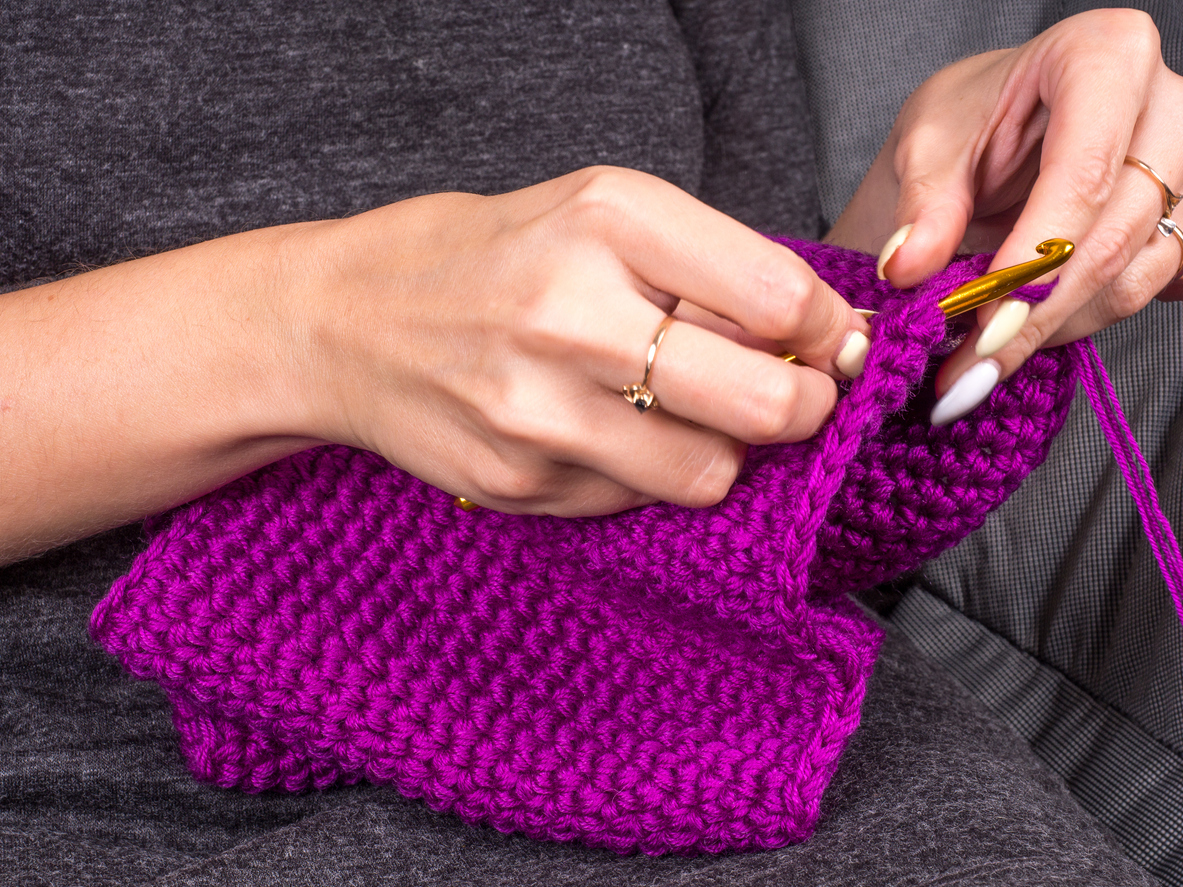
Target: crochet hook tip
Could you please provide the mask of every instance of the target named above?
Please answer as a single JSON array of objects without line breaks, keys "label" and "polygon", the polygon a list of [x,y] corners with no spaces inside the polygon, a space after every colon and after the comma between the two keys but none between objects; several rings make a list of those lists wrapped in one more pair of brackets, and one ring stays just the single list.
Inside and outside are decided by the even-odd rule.
[{"label": "crochet hook tip", "polygon": [[[1075,247],[1071,241],[1061,238],[1052,238],[1039,243],[1035,248],[1042,258],[1001,269],[974,279],[958,287],[939,302],[938,306],[947,318],[951,318],[1003,297],[1016,289],[1033,281],[1064,264],[1073,254]],[[804,362],[791,353],[785,352],[779,356],[788,362],[804,366]],[[867,318],[871,317],[876,312],[863,309],[856,309]]]},{"label": "crochet hook tip", "polygon": [[1071,257],[1075,248],[1072,242],[1062,238],[1052,238],[1042,242],[1035,248],[1042,258],[998,270],[970,281],[954,290],[937,304],[947,317],[951,318],[996,300],[1054,270],[1062,265]]}]

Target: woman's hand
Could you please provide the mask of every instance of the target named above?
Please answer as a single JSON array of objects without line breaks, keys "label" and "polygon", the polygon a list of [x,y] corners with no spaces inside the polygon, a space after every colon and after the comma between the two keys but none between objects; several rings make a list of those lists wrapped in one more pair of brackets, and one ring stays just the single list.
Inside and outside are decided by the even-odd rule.
[{"label": "woman's hand", "polygon": [[[815,433],[837,400],[834,377],[860,372],[867,324],[796,256],[660,179],[627,170],[589,169],[497,198],[445,193],[409,200],[345,220],[299,224],[236,235],[0,296],[0,563],[179,504],[275,459],[327,441],[369,448],[437,487],[500,510],[574,515],[610,512],[658,499],[703,506],[724,497],[740,468],[746,443],[797,440]],[[662,408],[641,415],[621,395],[621,386],[640,381],[653,332],[675,306],[679,317],[665,337],[648,382]],[[816,368],[791,366],[773,354],[788,347]]]},{"label": "woman's hand", "polygon": [[[448,193],[411,200],[339,222],[310,227],[295,254],[313,257],[301,273],[318,343],[305,389],[311,395],[312,435],[370,449],[435,486],[499,510],[577,515],[612,512],[660,499],[698,507],[721,500],[738,474],[746,444],[798,440],[812,435],[833,409],[840,365],[853,374],[861,368],[864,321],[795,255],[657,178],[636,171],[589,169],[497,198]],[[661,408],[641,415],[621,394],[623,384],[640,382],[654,331],[683,300],[656,357],[649,383]],[[788,347],[817,369],[790,366],[773,355]]]},{"label": "woman's hand", "polygon": [[1049,237],[1064,237],[1076,243],[1075,255],[1059,272],[1059,285],[1045,302],[1029,310],[1010,299],[979,309],[978,327],[946,362],[938,378],[938,392],[944,392],[973,365],[989,357],[1006,377],[1039,347],[1065,343],[1097,331],[1137,311],[1158,293],[1177,298],[1182,290],[1172,283],[1183,259],[1179,237],[1158,234],[1155,227],[1162,213],[1162,191],[1148,174],[1122,161],[1129,154],[1150,164],[1175,190],[1183,185],[1183,80],[1163,65],[1157,31],[1148,15],[1130,10],[1099,10],[1068,18],[1019,48],[970,57],[935,74],[908,99],[875,163],[829,237],[835,242],[877,252],[893,232],[910,225],[885,244],[883,273],[897,286],[911,286],[945,265],[959,248],[975,251],[998,249],[990,270],[1035,259],[1034,246]]}]

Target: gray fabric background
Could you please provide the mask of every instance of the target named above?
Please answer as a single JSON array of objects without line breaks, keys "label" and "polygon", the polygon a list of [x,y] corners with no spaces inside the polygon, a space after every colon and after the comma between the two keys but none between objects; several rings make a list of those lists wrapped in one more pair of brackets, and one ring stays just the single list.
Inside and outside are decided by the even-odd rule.
[{"label": "gray fabric background", "polygon": [[40,279],[265,225],[348,215],[414,195],[449,190],[499,194],[598,163],[642,169],[709,198],[755,228],[816,235],[819,218],[811,146],[800,125],[807,113],[794,62],[792,33],[777,6],[751,0],[729,5],[725,16],[710,2],[525,2],[509,4],[308,0],[260,0],[231,4],[207,0],[145,4],[128,0],[86,3],[6,0],[0,10],[0,286],[10,289]]},{"label": "gray fabric background", "polygon": [[[5,0],[0,18],[0,288],[15,289],[40,279],[262,225],[348,214],[409,195],[454,188],[495,194],[597,162],[627,165],[660,174],[758,227],[816,236],[820,214],[802,89],[783,3],[749,1],[468,4],[262,0],[173,2]],[[0,571],[0,874],[19,884],[467,883],[1150,884],[1017,737],[895,635],[879,664],[859,731],[827,796],[824,821],[813,842],[774,853],[649,860],[500,836],[363,785],[301,796],[239,794],[196,785],[182,768],[164,700],[154,685],[134,683],[85,638],[88,611],[141,545],[132,527]]]}]

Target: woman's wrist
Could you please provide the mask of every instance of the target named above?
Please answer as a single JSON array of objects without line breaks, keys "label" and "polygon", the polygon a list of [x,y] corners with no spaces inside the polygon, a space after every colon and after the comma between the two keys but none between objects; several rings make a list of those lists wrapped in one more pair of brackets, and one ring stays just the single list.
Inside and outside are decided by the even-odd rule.
[{"label": "woman's wrist", "polygon": [[264,464],[320,442],[304,433],[300,415],[292,415],[301,337],[283,295],[290,289],[282,264],[283,244],[291,235],[282,228],[231,236],[0,296],[0,447],[5,453],[4,483],[0,487],[0,562],[12,560],[177,505]]}]

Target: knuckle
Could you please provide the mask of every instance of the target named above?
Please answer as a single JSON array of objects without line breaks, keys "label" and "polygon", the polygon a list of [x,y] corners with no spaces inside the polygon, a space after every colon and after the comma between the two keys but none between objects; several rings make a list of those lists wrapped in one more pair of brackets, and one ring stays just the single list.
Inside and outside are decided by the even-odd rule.
[{"label": "knuckle", "polygon": [[1113,322],[1129,317],[1141,310],[1153,297],[1157,288],[1154,280],[1147,273],[1147,269],[1132,264],[1123,275],[1104,291],[1105,299]]},{"label": "knuckle", "polygon": [[567,452],[572,444],[572,435],[568,432],[569,424],[550,407],[545,405],[552,399],[540,393],[537,386],[522,377],[504,381],[480,403],[479,407],[484,425],[493,438],[517,452],[549,457]]},{"label": "knuckle", "polygon": [[944,147],[950,136],[946,125],[935,121],[925,120],[918,120],[900,133],[893,156],[893,162],[897,178],[905,187],[909,182],[924,195],[939,189],[935,184],[925,182],[922,177],[915,175],[916,169],[926,167],[930,158],[944,153]]},{"label": "knuckle", "polygon": [[1104,29],[1109,39],[1117,44],[1116,48],[1121,55],[1139,60],[1148,58],[1155,59],[1161,54],[1161,35],[1152,17],[1144,11],[1136,9],[1115,8],[1106,11],[1109,26]]},{"label": "knuckle", "polygon": [[[601,362],[615,357],[617,349],[624,347],[619,337],[609,340],[600,325],[589,320],[593,315],[593,300],[599,297],[599,283],[594,276],[599,271],[577,260],[544,274],[538,281],[518,289],[507,299],[508,305],[498,318],[502,339],[517,355],[550,361],[557,359],[568,360],[574,355],[589,357]],[[581,284],[585,301],[579,301]]]},{"label": "knuckle", "polygon": [[1162,62],[1160,33],[1152,17],[1141,10],[1126,8],[1111,8],[1091,10],[1060,22],[1057,27],[1062,37],[1070,38],[1062,44],[1057,65],[1059,74],[1065,74],[1069,68],[1077,65],[1094,66],[1099,63],[1111,67],[1117,64],[1126,82],[1135,88],[1158,69]]},{"label": "knuckle", "polygon": [[1045,324],[1041,327],[1028,322],[1005,349],[1006,357],[998,357],[1004,373],[1009,374],[1018,369],[1030,356],[1036,352],[1056,329]]},{"label": "knuckle", "polygon": [[813,290],[812,284],[804,271],[788,268],[783,261],[771,258],[762,260],[752,269],[747,285],[747,310],[743,325],[753,334],[777,340],[790,339],[804,324]]},{"label": "knuckle", "polygon": [[624,212],[630,190],[636,187],[636,175],[632,171],[610,166],[595,166],[581,171],[578,185],[563,205],[566,213],[572,220],[596,227],[614,222]]},{"label": "knuckle", "polygon": [[[933,179],[920,165],[913,165],[897,158],[896,173],[900,185],[896,213],[896,218],[915,218],[923,212],[929,214],[939,214],[951,221],[960,219],[966,225],[973,216],[972,196],[969,191],[950,188],[949,183]],[[921,174],[916,174],[915,170],[922,170]]]},{"label": "knuckle", "polygon": [[749,443],[768,443],[782,439],[792,426],[800,403],[800,390],[793,372],[783,372],[761,379],[761,386],[750,395],[745,407],[747,435]]},{"label": "knuckle", "polygon": [[798,420],[797,433],[790,439],[795,440],[804,440],[818,433],[836,407],[838,395],[838,388],[831,380],[827,380],[828,384],[823,395],[815,401],[811,401],[812,409],[808,417],[808,423],[804,425]]},{"label": "knuckle", "polygon": [[503,459],[499,458],[475,467],[474,472],[476,485],[486,496],[499,501],[521,503],[537,498],[542,491],[543,484],[538,473],[510,463]]},{"label": "knuckle", "polygon": [[568,321],[569,311],[565,310],[564,300],[557,295],[557,286],[549,282],[533,290],[520,293],[510,323],[510,330],[513,338],[525,352],[540,354],[553,354],[573,344],[571,340],[575,332]]},{"label": "knuckle", "polygon": [[725,438],[717,438],[702,455],[705,459],[693,470],[686,486],[684,504],[693,507],[708,507],[716,504],[724,499],[737,478],[743,462],[744,448],[738,443]]},{"label": "knuckle", "polygon": [[906,212],[908,208],[925,204],[931,200],[936,194],[936,190],[933,184],[925,179],[909,175],[909,165],[905,162],[898,162],[896,166],[896,176],[900,183],[897,215],[901,212]]},{"label": "knuckle", "polygon": [[[901,133],[895,148],[894,158],[896,169],[901,179],[916,158],[926,156],[931,150],[938,135],[936,129],[930,122],[916,122]],[[908,99],[908,106],[922,106],[925,88],[922,87]]]},{"label": "knuckle", "polygon": [[1088,252],[1091,269],[1089,276],[1093,289],[1097,290],[1117,279],[1130,264],[1139,249],[1135,244],[1135,235],[1128,226],[1111,225],[1099,230]]},{"label": "knuckle", "polygon": [[1098,214],[1108,201],[1115,185],[1121,162],[1104,146],[1090,146],[1080,150],[1073,158],[1071,166],[1064,177],[1068,189],[1067,202],[1081,207],[1094,216]]}]

